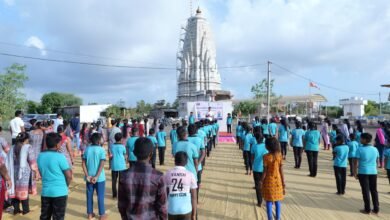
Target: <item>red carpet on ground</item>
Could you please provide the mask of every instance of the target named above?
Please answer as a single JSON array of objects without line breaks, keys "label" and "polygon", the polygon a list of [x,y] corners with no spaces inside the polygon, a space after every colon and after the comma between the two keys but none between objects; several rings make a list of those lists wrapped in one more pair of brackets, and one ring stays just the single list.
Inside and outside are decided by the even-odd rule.
[{"label": "red carpet on ground", "polygon": [[223,132],[219,132],[218,143],[236,143],[236,139],[232,133]]}]

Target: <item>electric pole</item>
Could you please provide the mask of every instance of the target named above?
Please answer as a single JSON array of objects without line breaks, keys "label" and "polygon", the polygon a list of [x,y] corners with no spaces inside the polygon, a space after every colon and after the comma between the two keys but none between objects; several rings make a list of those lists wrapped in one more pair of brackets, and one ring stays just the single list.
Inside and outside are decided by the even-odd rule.
[{"label": "electric pole", "polygon": [[269,61],[266,63],[268,64],[267,79],[268,83],[267,84],[267,120],[269,124],[270,122],[270,109],[271,101],[270,103],[271,89],[271,81],[270,77],[271,71],[271,64],[273,64]]},{"label": "electric pole", "polygon": [[379,92],[379,115],[382,115],[382,111],[381,98],[381,92]]}]

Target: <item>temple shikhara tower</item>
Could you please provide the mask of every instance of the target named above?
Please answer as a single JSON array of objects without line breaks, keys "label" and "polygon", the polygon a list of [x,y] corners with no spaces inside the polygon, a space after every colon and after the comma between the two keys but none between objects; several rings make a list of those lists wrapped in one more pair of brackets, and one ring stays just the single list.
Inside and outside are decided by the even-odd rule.
[{"label": "temple shikhara tower", "polygon": [[200,9],[198,8],[195,16],[190,17],[187,21],[187,25],[183,30],[179,44],[179,49],[177,57],[178,61],[178,77],[177,81],[178,87],[178,92],[177,97],[179,101],[179,114],[185,111],[187,102],[206,101],[210,102],[224,100],[230,100],[231,96],[230,92],[221,90],[221,78],[216,61],[216,50],[210,26],[206,19],[204,18]]}]

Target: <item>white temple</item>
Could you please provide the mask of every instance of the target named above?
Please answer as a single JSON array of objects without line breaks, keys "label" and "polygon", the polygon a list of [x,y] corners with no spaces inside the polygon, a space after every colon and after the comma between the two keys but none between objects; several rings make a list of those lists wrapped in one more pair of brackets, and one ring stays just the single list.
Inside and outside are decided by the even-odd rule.
[{"label": "white temple", "polygon": [[216,60],[216,50],[210,26],[206,19],[202,15],[202,13],[198,7],[196,15],[189,18],[186,27],[182,29],[185,31],[181,36],[178,55],[177,54],[178,64],[178,92],[177,97],[179,101],[179,113],[185,111],[187,102],[204,101],[209,101],[230,100],[231,96],[230,92],[221,90],[221,77],[218,71]]}]

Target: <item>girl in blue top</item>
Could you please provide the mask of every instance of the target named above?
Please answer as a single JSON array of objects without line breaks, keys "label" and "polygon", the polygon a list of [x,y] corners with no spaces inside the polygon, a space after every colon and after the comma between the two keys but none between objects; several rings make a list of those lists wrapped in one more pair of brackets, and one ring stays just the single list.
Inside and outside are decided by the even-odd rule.
[{"label": "girl in blue top", "polygon": [[337,194],[340,195],[345,195],[346,177],[347,160],[348,158],[349,148],[348,146],[344,144],[344,138],[341,134],[336,137],[336,145],[333,149],[334,172],[335,174],[337,190]]},{"label": "girl in blue top", "polygon": [[291,145],[293,146],[295,165],[294,169],[299,169],[301,165],[303,148],[303,140],[305,133],[305,132],[302,128],[302,124],[300,121],[296,121],[295,129],[292,130],[291,134],[292,138],[291,141]]},{"label": "girl in blue top", "polygon": [[267,120],[268,119],[262,119],[261,124],[262,132],[265,138],[268,138],[269,136],[269,126]]},{"label": "girl in blue top", "polygon": [[287,147],[288,143],[290,130],[286,120],[284,119],[283,119],[279,122],[281,123],[278,130],[278,137],[281,147],[281,151],[283,158],[283,160],[286,160],[287,151]]},{"label": "girl in blue top", "polygon": [[308,176],[312,177],[316,177],[317,173],[317,167],[318,155],[319,147],[321,139],[321,135],[317,128],[316,124],[314,122],[310,121],[308,124],[308,130],[305,135],[304,144],[305,151],[307,155],[308,162],[310,174]]},{"label": "girl in blue top", "polygon": [[155,136],[154,137],[155,133],[155,131],[152,127],[150,130],[149,128],[149,134],[147,138],[151,140],[153,144],[154,148],[153,150],[153,154],[150,162],[153,168],[155,169],[156,160],[157,150],[156,150],[158,146],[158,142]]},{"label": "girl in blue top", "polygon": [[365,214],[371,214],[370,199],[370,195],[371,195],[373,206],[372,212],[375,214],[379,214],[379,201],[377,189],[377,167],[379,164],[379,153],[378,149],[369,144],[372,142],[372,135],[368,133],[363,133],[361,136],[361,142],[362,146],[358,148],[354,162],[354,174],[355,178],[359,180],[363,196],[364,204],[364,209],[360,211]]},{"label": "girl in blue top", "polygon": [[164,165],[165,158],[166,142],[166,132],[164,130],[164,125],[162,124],[160,124],[159,129],[159,133],[158,131],[156,137],[157,135],[158,146],[159,160],[160,166],[163,165]]},{"label": "girl in blue top", "polygon": [[121,142],[123,137],[122,133],[118,133],[116,134],[115,135],[115,139],[116,143],[113,144],[110,151],[112,155],[112,157],[110,163],[111,163],[112,187],[113,198],[117,198],[117,181],[120,175],[120,173],[126,169],[126,164],[127,158],[126,149]]},{"label": "girl in blue top", "polygon": [[127,139],[126,146],[129,163],[130,168],[136,164],[137,159],[134,153],[135,143],[138,138],[139,138],[138,133],[138,128],[134,127],[131,130],[131,137]]},{"label": "girl in blue top", "polygon": [[241,122],[242,121],[238,121],[238,124],[236,128],[236,139],[237,145],[240,145],[240,138],[242,129]]},{"label": "girl in blue top", "polygon": [[350,141],[347,143],[349,147],[349,151],[348,158],[350,166],[350,176],[353,176],[353,172],[354,168],[353,163],[354,165],[353,160],[356,159],[356,152],[359,146],[359,144],[356,140],[355,134],[353,133],[351,134],[350,135]]},{"label": "girl in blue top", "polygon": [[246,128],[246,133],[244,141],[243,151],[243,155],[246,169],[246,175],[251,175],[252,173],[252,169],[251,152],[251,145],[253,137],[252,130],[252,128],[248,126]]},{"label": "girl in blue top", "polygon": [[256,144],[252,147],[251,151],[253,168],[253,174],[255,185],[257,201],[257,207],[261,207],[262,202],[261,185],[261,176],[262,178],[264,168],[263,163],[263,156],[269,153],[268,152],[264,143],[264,139],[262,133],[261,135],[261,130],[255,130],[254,136],[256,140]]}]

